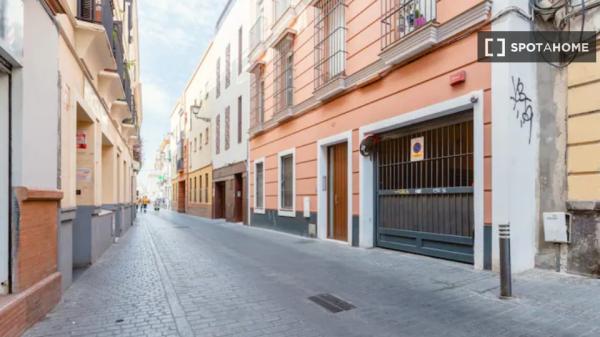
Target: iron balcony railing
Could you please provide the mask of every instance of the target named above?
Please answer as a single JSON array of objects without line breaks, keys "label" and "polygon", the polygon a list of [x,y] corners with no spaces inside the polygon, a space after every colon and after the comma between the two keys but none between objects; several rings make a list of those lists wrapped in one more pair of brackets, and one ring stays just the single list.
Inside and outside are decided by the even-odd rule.
[{"label": "iron balcony railing", "polygon": [[291,6],[291,0],[274,0],[273,3],[273,21],[274,23],[278,21]]},{"label": "iron balcony railing", "polygon": [[381,10],[382,14],[381,25],[381,49],[383,50],[401,40],[407,35],[418,30],[435,20],[436,16],[436,0],[381,0]]},{"label": "iron balcony railing", "polygon": [[110,35],[113,30],[114,19],[113,18],[113,0],[78,0],[78,19],[89,22],[101,24],[103,25],[108,35],[109,41],[113,40]]},{"label": "iron balcony railing", "polygon": [[256,21],[253,25],[250,30],[250,50],[251,52],[255,50],[263,41],[264,35],[264,18],[263,16],[259,16]]}]

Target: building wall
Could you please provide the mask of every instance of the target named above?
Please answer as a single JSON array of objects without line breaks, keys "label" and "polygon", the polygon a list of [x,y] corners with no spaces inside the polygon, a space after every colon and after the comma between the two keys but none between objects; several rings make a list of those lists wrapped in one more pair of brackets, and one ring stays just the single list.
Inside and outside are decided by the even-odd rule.
[{"label": "building wall", "polygon": [[187,203],[186,213],[208,218],[212,218],[212,197],[213,199],[212,190],[212,166],[210,165],[189,173],[188,186],[190,186],[188,194],[188,205]]},{"label": "building wall", "polygon": [[[572,217],[571,230],[571,243],[562,251],[567,253],[565,267],[567,272],[596,276],[600,275],[600,131],[600,101],[598,93],[600,89],[600,62],[591,63],[572,63],[568,68],[568,113],[567,126],[568,130],[567,161],[568,197],[567,208]],[[600,61],[600,47],[596,53],[596,58]],[[600,25],[600,15],[595,15],[596,19]]]},{"label": "building wall", "polygon": [[[600,62],[593,63],[572,63],[568,70],[568,158],[568,199],[574,201],[600,200],[600,150],[600,95],[596,94],[600,91]],[[596,57],[600,60],[600,50]]]},{"label": "building wall", "polygon": [[[243,69],[239,74],[238,69],[238,37],[240,26],[242,30],[242,56],[247,56],[249,24],[249,0],[237,0],[228,4],[231,8],[224,10],[224,15],[213,39],[212,47],[214,54],[208,68],[216,77],[216,60],[220,57],[220,96],[216,97],[212,122],[213,135],[212,154],[213,168],[217,169],[235,163],[246,160],[248,151],[247,145],[249,122],[249,74]],[[229,87],[226,87],[225,77],[226,71],[226,47],[230,45],[230,67],[231,81]],[[225,146],[225,135],[226,131],[225,118],[226,107],[230,108],[230,123],[229,127],[230,141],[229,150]],[[242,119],[241,123],[242,135],[241,139],[238,143],[238,99],[241,95],[242,99]],[[216,136],[216,115],[220,115],[220,150],[217,154],[214,140]],[[243,58],[242,63],[244,69],[247,64]]]}]

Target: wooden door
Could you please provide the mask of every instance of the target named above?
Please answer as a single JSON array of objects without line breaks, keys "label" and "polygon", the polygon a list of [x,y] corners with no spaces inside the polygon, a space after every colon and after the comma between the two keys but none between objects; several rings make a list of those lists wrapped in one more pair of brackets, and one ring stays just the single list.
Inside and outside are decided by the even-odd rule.
[{"label": "wooden door", "polygon": [[348,184],[348,172],[347,143],[342,143],[329,147],[328,152],[328,215],[329,220],[328,227],[328,237],[332,239],[343,241],[347,241],[348,235],[348,192],[347,188]]}]

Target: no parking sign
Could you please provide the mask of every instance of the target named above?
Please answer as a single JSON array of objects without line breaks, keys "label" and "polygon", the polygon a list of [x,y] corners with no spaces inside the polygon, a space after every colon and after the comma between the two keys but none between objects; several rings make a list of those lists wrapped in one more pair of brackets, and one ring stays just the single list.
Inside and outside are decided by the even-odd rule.
[{"label": "no parking sign", "polygon": [[424,152],[425,150],[424,137],[417,137],[411,139],[411,162],[420,161],[424,160]]}]

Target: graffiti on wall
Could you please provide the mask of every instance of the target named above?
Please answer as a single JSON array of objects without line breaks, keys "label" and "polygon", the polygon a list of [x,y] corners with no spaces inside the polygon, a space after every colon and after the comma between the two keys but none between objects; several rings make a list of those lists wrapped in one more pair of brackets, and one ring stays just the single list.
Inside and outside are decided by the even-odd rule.
[{"label": "graffiti on wall", "polygon": [[525,91],[525,86],[523,82],[520,77],[514,78],[516,77],[512,76],[513,94],[510,99],[513,103],[513,110],[516,114],[516,119],[519,120],[521,128],[528,127],[529,133],[529,138],[528,142],[531,143],[532,129],[534,113],[531,99]]}]

